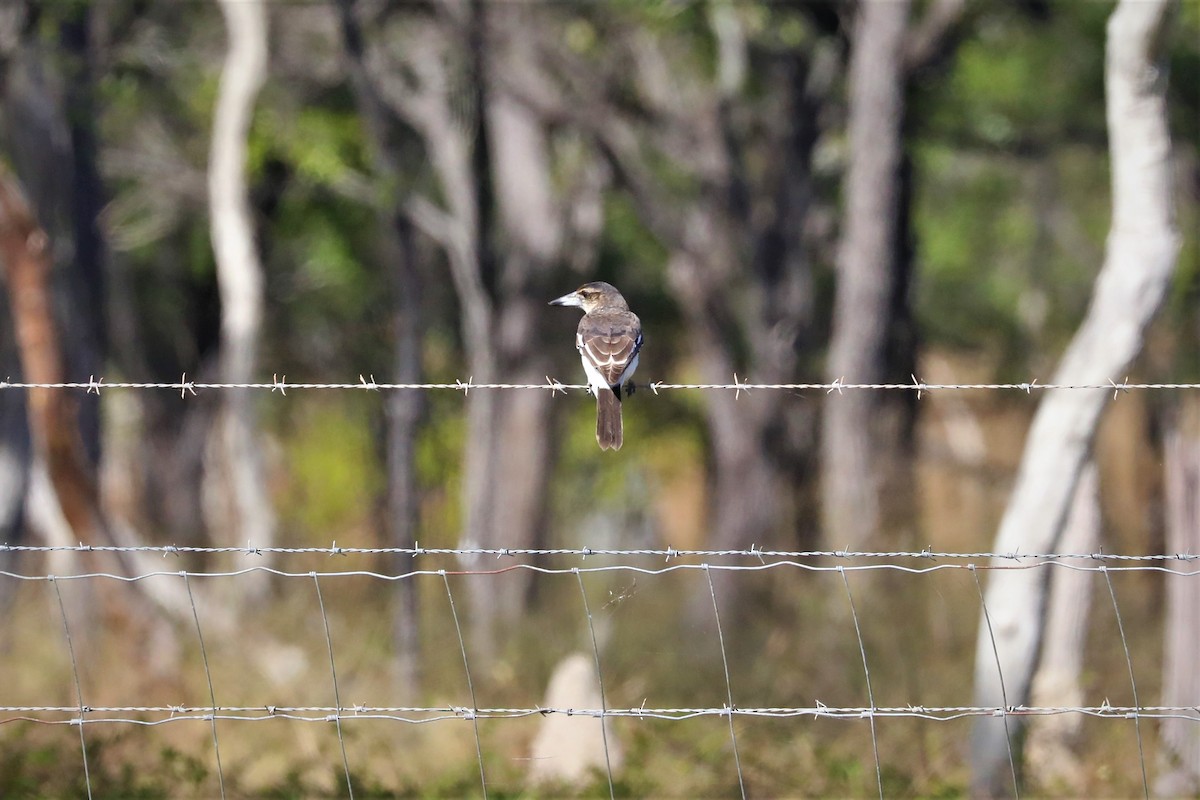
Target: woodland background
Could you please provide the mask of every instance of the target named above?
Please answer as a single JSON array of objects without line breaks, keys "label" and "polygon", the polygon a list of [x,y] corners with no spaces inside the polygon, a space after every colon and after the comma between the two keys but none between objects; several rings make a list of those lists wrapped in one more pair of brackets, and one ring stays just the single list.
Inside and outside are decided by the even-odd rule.
[{"label": "woodland background", "polygon": [[[215,381],[446,382],[579,383],[573,315],[545,304],[589,279],[617,284],[645,325],[639,382],[995,382],[1048,381],[1089,305],[1113,215],[1104,69],[1111,3],[1080,0],[829,2],[618,0],[602,3],[394,1],[7,0],[0,8],[0,140],[6,285],[0,329],[0,373],[14,381]],[[1,391],[0,396],[0,539],[11,544],[105,542],[219,546],[662,547],[988,551],[1006,506],[1038,396],[1009,392],[641,392],[625,402],[625,448],[600,454],[588,397],[538,391],[249,392]],[[834,577],[713,574],[732,625],[731,664],[740,705],[863,703],[856,638]],[[1186,478],[1200,450],[1200,404],[1190,391],[1123,394],[1106,412],[1094,447],[1096,534],[1108,552],[1179,552],[1171,521],[1198,519],[1196,486],[1166,498],[1173,468]],[[346,698],[462,704],[457,646],[440,580],[341,584],[326,589]],[[663,576],[597,587],[610,706],[722,704],[724,694],[706,584]],[[1130,376],[1155,383],[1200,380],[1200,2],[1177,2],[1153,42],[1169,112],[1171,196],[1181,243],[1164,301]],[[970,705],[980,598],[962,578],[887,576],[862,582],[858,601],[880,704]],[[220,701],[324,702],[328,664],[311,588],[255,575],[211,583],[210,654]],[[85,694],[92,705],[208,701],[180,596],[149,588],[64,589],[79,634]],[[555,662],[585,644],[576,584],[516,573],[459,583],[481,705],[536,705]],[[752,794],[874,794],[868,731],[841,721],[748,722],[739,735]],[[455,795],[474,791],[478,771],[470,733],[452,725],[348,733],[358,794]],[[210,794],[215,788],[208,727],[90,730],[93,785],[115,795]],[[736,792],[724,721],[622,728],[621,794],[695,796]],[[283,725],[222,728],[225,777],[234,793],[292,796],[340,791],[341,764],[331,732]],[[0,578],[2,705],[75,702],[57,609],[44,587]],[[888,796],[987,793],[1005,780],[970,766],[969,724],[891,720],[878,733]],[[1063,734],[1066,757],[1028,764],[1023,780],[1044,793],[1124,796],[1141,790],[1131,730],[1100,719]],[[77,729],[16,723],[1,727],[0,794],[77,794]],[[1162,690],[1166,583],[1140,574],[1118,583],[1145,704]],[[1079,691],[1118,702],[1124,665],[1110,620],[1095,612],[1086,641]],[[520,793],[534,720],[486,727],[498,792]],[[1181,757],[1147,725],[1159,791],[1198,792],[1200,749],[1194,723]],[[20,574],[81,572],[105,563],[3,551],[1,569]],[[346,566],[405,573],[415,559],[362,557]],[[191,569],[244,565],[215,556],[180,562]],[[35,253],[30,224],[45,230],[50,249]],[[1080,471],[1058,476],[1071,495]]]}]

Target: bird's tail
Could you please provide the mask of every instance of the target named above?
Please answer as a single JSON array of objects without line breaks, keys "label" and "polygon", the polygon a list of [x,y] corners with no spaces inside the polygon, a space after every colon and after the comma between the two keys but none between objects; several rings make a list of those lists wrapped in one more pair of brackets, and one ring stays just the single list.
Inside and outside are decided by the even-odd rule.
[{"label": "bird's tail", "polygon": [[621,448],[623,441],[622,410],[620,398],[615,392],[603,390],[597,393],[597,421],[596,438],[602,450]]}]

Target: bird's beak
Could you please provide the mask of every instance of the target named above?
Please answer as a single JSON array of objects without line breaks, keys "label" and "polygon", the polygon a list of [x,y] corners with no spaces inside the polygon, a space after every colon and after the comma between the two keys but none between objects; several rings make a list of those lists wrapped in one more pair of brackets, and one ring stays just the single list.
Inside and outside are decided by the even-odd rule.
[{"label": "bird's beak", "polygon": [[549,305],[556,306],[561,306],[582,307],[582,301],[577,292],[572,292],[549,302]]}]

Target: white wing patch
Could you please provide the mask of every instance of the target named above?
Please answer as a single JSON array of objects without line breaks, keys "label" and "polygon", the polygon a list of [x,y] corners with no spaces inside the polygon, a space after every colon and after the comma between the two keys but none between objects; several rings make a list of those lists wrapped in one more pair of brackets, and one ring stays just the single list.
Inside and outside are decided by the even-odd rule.
[{"label": "white wing patch", "polygon": [[[594,394],[603,391],[611,391],[613,385],[622,385],[632,377],[638,365],[643,338],[640,331],[632,348],[615,353],[603,353],[595,346],[596,342],[585,341],[582,335],[577,333],[576,342],[588,382]],[[617,381],[613,384],[605,377],[605,373],[619,375]]]}]

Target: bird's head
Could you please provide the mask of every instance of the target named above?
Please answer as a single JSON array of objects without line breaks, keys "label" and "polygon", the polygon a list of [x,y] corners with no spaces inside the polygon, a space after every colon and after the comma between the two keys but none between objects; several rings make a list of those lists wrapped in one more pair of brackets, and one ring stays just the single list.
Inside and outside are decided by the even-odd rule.
[{"label": "bird's head", "polygon": [[628,305],[618,290],[613,286],[605,282],[591,282],[583,285],[573,292],[550,301],[549,305],[580,307],[586,313],[602,308],[628,309]]}]

